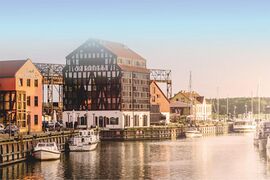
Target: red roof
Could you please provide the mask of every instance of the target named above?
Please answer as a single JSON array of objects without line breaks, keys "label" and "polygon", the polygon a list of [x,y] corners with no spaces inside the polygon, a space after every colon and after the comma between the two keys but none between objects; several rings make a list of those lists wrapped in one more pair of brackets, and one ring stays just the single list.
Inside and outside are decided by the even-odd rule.
[{"label": "red roof", "polygon": [[5,61],[0,61],[0,78],[9,77],[14,77],[17,71],[25,64],[27,60],[9,60]]},{"label": "red roof", "polygon": [[123,44],[114,42],[107,41],[103,41],[101,40],[98,42],[102,45],[117,56],[119,57],[133,59],[141,60],[145,60],[145,59],[135,52],[133,51]]},{"label": "red roof", "polygon": [[133,66],[124,65],[122,64],[118,64],[118,65],[123,71],[136,72],[146,73],[150,73],[150,71],[148,69],[144,68],[137,67]]}]

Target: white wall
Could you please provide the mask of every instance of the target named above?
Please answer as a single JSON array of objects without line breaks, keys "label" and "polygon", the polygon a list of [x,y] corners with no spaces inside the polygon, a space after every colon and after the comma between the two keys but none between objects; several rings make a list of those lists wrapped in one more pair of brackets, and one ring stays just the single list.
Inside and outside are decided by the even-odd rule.
[{"label": "white wall", "polygon": [[77,117],[84,117],[87,113],[87,123],[88,127],[95,126],[96,126],[95,121],[95,117],[99,117],[100,116],[104,117],[105,116],[109,118],[113,117],[115,118],[119,118],[119,121],[118,125],[106,125],[106,128],[111,129],[124,129],[124,117],[125,115],[129,115],[130,117],[130,127],[134,127],[133,120],[133,116],[138,115],[139,117],[139,126],[136,127],[146,127],[144,126],[143,125],[143,115],[147,115],[147,127],[151,126],[150,125],[150,113],[149,111],[143,112],[139,112],[133,111],[135,112],[129,111],[83,111],[64,111],[63,114],[63,120],[64,126],[66,126],[66,122],[73,122],[77,121]]},{"label": "white wall", "polygon": [[[150,112],[148,111],[138,111],[140,112],[134,111],[135,112],[131,111],[123,111],[123,115],[122,120],[123,118],[123,124],[124,122],[124,117],[125,115],[129,115],[130,117],[130,126],[125,128],[134,127],[134,118],[132,118],[136,115],[140,116],[139,117],[139,126],[135,126],[138,127],[150,127]],[[143,115],[146,115],[147,117],[147,126],[143,126]]]}]

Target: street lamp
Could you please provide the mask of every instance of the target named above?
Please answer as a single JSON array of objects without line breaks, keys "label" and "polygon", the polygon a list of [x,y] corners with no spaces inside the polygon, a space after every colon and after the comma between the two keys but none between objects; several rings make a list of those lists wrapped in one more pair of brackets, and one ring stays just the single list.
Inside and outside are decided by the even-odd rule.
[{"label": "street lamp", "polygon": [[27,120],[28,130],[28,134],[30,134],[31,128],[31,112],[29,111],[27,111]]},{"label": "street lamp", "polygon": [[95,121],[95,113],[91,114],[93,115],[93,125],[94,123],[97,127],[97,125]]},{"label": "street lamp", "polygon": [[7,112],[8,116],[7,117],[9,121],[9,139],[11,136],[11,120],[10,115],[12,112],[13,111],[9,111]]},{"label": "street lamp", "polygon": [[68,118],[68,129],[70,125],[70,112],[67,112]]}]

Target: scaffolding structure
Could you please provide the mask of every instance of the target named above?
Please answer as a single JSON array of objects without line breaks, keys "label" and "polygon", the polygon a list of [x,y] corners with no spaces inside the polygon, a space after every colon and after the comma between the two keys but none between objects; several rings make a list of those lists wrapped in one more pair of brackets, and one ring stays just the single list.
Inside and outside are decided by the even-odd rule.
[{"label": "scaffolding structure", "polygon": [[[63,76],[62,72],[65,65],[63,64],[59,64],[39,63],[34,63],[35,65],[43,76],[43,94],[44,92],[45,94],[44,88],[46,88],[47,95],[47,99],[46,102],[44,99],[43,113],[52,117],[55,110],[59,116],[62,112],[63,106]],[[54,92],[58,92],[58,106],[56,110],[53,104],[54,98]],[[43,95],[45,98],[44,93]]]},{"label": "scaffolding structure", "polygon": [[172,72],[171,70],[155,69],[150,69],[150,80],[153,80],[159,83],[166,83],[167,87],[166,86],[167,92],[167,98],[171,98],[172,96]]}]

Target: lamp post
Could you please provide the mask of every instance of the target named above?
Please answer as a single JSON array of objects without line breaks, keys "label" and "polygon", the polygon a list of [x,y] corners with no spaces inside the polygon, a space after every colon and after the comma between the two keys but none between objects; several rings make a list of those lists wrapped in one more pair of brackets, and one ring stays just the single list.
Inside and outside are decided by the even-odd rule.
[{"label": "lamp post", "polygon": [[97,127],[97,124],[95,122],[95,113],[91,114],[93,115],[93,125],[94,123]]},{"label": "lamp post", "polygon": [[85,117],[86,127],[88,130],[88,110],[86,110]]},{"label": "lamp post", "polygon": [[67,112],[68,118],[68,125],[67,123],[68,127],[66,128],[69,128],[70,124],[70,112]]},{"label": "lamp post", "polygon": [[31,112],[29,111],[27,111],[27,120],[28,130],[28,134],[30,134],[31,130]]},{"label": "lamp post", "polygon": [[10,117],[11,111],[8,111],[7,113],[8,115],[7,116],[9,123],[9,139],[11,136],[11,118]]}]

